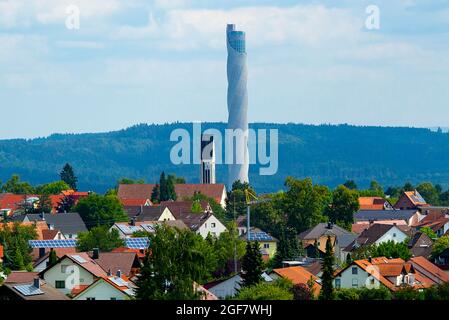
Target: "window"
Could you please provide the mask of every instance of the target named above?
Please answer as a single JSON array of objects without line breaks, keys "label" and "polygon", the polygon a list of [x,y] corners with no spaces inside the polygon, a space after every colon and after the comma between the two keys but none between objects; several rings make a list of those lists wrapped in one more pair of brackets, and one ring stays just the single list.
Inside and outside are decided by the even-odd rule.
[{"label": "window", "polygon": [[336,289],[340,289],[341,287],[341,280],[340,278],[336,278],[335,281],[335,287]]},{"label": "window", "polygon": [[396,237],[396,233],[393,233],[393,237]]},{"label": "window", "polygon": [[352,267],[352,273],[353,275],[357,275],[358,273],[358,268],[356,267]]},{"label": "window", "polygon": [[269,249],[270,245],[267,243],[265,243],[264,246],[265,249]]},{"label": "window", "polygon": [[352,278],[352,287],[358,287],[358,279],[354,278],[353,280]]},{"label": "window", "polygon": [[215,223],[211,223],[211,227],[214,228],[216,227],[216,224]]},{"label": "window", "polygon": [[65,281],[57,280],[55,282],[55,288],[60,289],[65,289]]}]

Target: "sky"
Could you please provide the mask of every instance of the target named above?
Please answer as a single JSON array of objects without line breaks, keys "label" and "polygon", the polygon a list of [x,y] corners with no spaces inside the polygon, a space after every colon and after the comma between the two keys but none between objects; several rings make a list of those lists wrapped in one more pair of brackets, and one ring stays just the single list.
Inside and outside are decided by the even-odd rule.
[{"label": "sky", "polygon": [[[324,1],[258,0],[0,0],[0,139],[41,137],[54,133],[100,132],[120,129],[139,123],[162,123],[180,121],[227,121],[226,90],[226,23],[233,23],[246,32],[249,75],[249,122],[287,122],[317,124],[321,123],[367,125],[427,127],[449,127],[449,0],[328,0]],[[371,4],[379,9],[379,28],[366,28],[372,13],[366,11]],[[79,29],[70,27],[73,5],[79,9]]]}]

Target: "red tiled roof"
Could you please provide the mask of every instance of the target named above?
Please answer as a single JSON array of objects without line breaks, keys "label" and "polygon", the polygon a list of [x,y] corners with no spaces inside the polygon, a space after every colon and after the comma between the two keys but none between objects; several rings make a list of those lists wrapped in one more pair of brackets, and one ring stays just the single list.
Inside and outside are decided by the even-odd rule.
[{"label": "red tiled roof", "polygon": [[425,269],[433,275],[438,278],[443,282],[449,282],[449,274],[448,274],[425,258],[426,257],[418,256],[420,257],[415,257],[411,258],[411,263],[416,264],[424,269]]},{"label": "red tiled roof", "polygon": [[317,282],[318,278],[314,275],[304,268],[300,266],[295,266],[293,267],[281,268],[277,269],[273,269],[273,273],[274,272],[282,277],[286,278],[290,280],[295,284],[303,284],[307,285],[307,282],[312,278],[314,282],[313,288],[314,290],[314,294],[318,294],[321,289],[321,285]]},{"label": "red tiled roof", "polygon": [[38,273],[39,272],[32,272],[16,271],[12,271],[8,276],[6,280],[5,279],[5,283],[28,283],[33,282],[33,280],[37,277]]},{"label": "red tiled roof", "polygon": [[[59,258],[63,257],[65,255],[72,254],[76,254],[76,247],[67,247],[65,248],[54,248],[52,249],[56,252],[56,256]],[[33,250],[31,254],[33,262],[40,260],[39,253],[39,248],[33,248]],[[45,251],[45,255],[47,255],[51,250],[50,248],[46,248]]]},{"label": "red tiled roof", "polygon": [[[224,184],[175,184],[175,191],[177,195],[177,200],[181,201],[194,196],[195,192],[199,192],[202,194],[212,198],[218,203],[220,203],[222,199],[223,193],[225,190]],[[120,184],[118,190],[118,196],[121,200],[128,199],[150,199],[152,191],[155,185],[153,184]]]},{"label": "red tiled roof", "polygon": [[0,247],[0,261],[4,256],[4,248],[1,244]]},{"label": "red tiled roof", "polygon": [[42,230],[43,241],[44,240],[51,240],[55,239],[55,238],[59,232],[59,230]]},{"label": "red tiled roof", "polygon": [[381,197],[359,197],[358,201],[359,199],[360,210],[382,210],[384,209],[386,200]]},{"label": "red tiled roof", "polygon": [[[102,277],[107,275],[106,271],[90,257],[87,253],[83,252],[78,253],[65,255],[67,257],[75,263],[83,268],[92,274],[97,277]],[[73,257],[75,256],[79,256],[87,262],[81,263]]]},{"label": "red tiled roof", "polygon": [[2,193],[4,194],[0,194],[0,209],[11,209],[12,211],[13,212],[18,209],[20,204],[24,202],[26,196],[26,198],[37,197],[34,195],[20,195],[9,193]]}]

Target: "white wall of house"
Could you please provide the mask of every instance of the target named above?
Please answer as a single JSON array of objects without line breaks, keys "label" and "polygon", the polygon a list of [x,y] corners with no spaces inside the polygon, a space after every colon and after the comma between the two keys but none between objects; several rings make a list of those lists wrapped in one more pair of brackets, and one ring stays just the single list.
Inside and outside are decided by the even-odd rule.
[{"label": "white wall of house", "polygon": [[239,283],[243,280],[242,279],[239,274],[234,276],[220,283],[213,287],[208,289],[209,291],[218,297],[218,298],[223,299],[227,297],[233,297],[237,294],[237,290],[241,288],[240,287]]},{"label": "white wall of house", "polygon": [[176,219],[169,209],[166,206],[165,208],[158,220],[159,221],[172,221],[176,220]]},{"label": "white wall of house", "polygon": [[210,232],[212,236],[214,236],[218,237],[221,233],[226,231],[228,229],[213,215],[211,215],[199,228],[197,232],[198,233],[205,239]]},{"label": "white wall of house", "polygon": [[87,300],[93,298],[96,300],[127,300],[129,299],[127,295],[110,284],[102,279],[101,279],[95,283],[75,297],[73,300]]},{"label": "white wall of house", "polygon": [[[58,263],[49,269],[44,273],[44,279],[47,283],[56,288],[65,294],[70,293],[73,286],[80,285],[91,285],[94,281],[94,276],[89,272],[83,268],[73,262],[73,261],[66,257]],[[55,281],[64,281],[65,285],[65,288],[58,288]],[[72,273],[72,269],[74,272]]]},{"label": "white wall of house", "polygon": [[360,287],[375,288],[380,286],[380,282],[374,277],[358,266],[356,265],[351,265],[338,276],[334,280],[334,287],[336,288],[340,287],[341,288],[362,288]]},{"label": "white wall of house", "polygon": [[377,244],[378,244],[389,241],[393,241],[398,243],[401,242],[405,241],[405,240],[407,237],[407,235],[399,229],[397,227],[393,227],[388,231],[375,242]]},{"label": "white wall of house", "polygon": [[40,272],[46,269],[47,267],[47,263],[49,262],[49,258],[47,258],[41,262],[33,268],[33,271],[36,272]]}]

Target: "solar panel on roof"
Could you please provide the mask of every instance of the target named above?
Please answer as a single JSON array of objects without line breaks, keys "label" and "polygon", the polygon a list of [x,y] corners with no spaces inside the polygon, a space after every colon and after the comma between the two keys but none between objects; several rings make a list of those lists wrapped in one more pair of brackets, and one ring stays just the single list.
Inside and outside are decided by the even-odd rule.
[{"label": "solar panel on roof", "polygon": [[149,244],[149,239],[147,238],[127,238],[126,240],[125,238],[126,246],[126,247],[134,249],[144,249],[148,248]]},{"label": "solar panel on roof", "polygon": [[72,255],[70,256],[78,262],[82,264],[82,263],[86,263],[87,261],[85,259],[78,255]]},{"label": "solar panel on roof", "polygon": [[76,247],[76,240],[74,239],[66,239],[62,240],[29,240],[29,246],[32,248],[61,248]]},{"label": "solar panel on roof", "polygon": [[36,287],[32,284],[26,284],[24,285],[20,285],[12,287],[22,294],[26,296],[40,295],[45,293],[43,291]]}]

